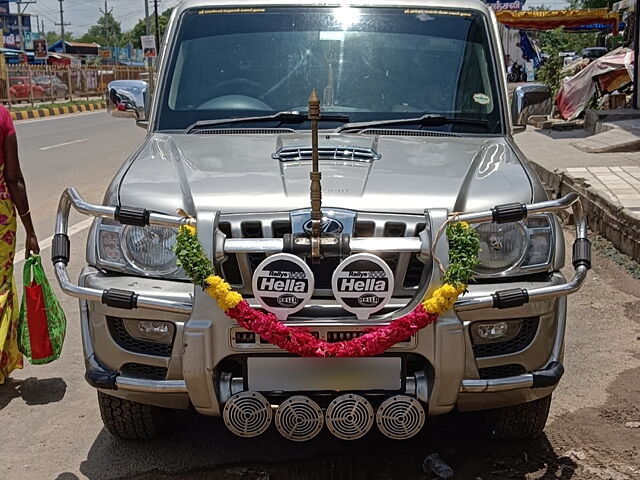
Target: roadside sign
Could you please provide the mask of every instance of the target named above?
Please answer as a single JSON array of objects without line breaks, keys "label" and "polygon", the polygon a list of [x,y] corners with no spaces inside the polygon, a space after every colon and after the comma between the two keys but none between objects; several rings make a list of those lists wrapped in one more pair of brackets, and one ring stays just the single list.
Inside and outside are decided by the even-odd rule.
[{"label": "roadside sign", "polygon": [[146,58],[153,58],[157,57],[157,48],[156,43],[155,36],[142,36],[141,41],[143,52],[143,56]]},{"label": "roadside sign", "polygon": [[46,60],[48,58],[48,54],[47,43],[46,39],[37,39],[33,41],[33,47],[35,59],[42,59]]},{"label": "roadside sign", "polygon": [[102,49],[100,50],[99,51],[99,55],[101,59],[107,59],[107,60],[112,58],[112,53],[110,49]]}]

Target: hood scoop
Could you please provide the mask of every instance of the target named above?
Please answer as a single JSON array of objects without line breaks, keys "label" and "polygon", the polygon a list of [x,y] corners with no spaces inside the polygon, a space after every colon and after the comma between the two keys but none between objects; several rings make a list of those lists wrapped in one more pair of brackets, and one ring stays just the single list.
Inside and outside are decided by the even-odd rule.
[{"label": "hood scoop", "polygon": [[[342,161],[368,164],[380,159],[381,155],[377,151],[378,142],[375,138],[369,146],[354,146],[350,143],[352,139],[347,139],[336,136],[328,135],[324,137],[325,143],[319,146],[319,161]],[[284,163],[310,161],[312,160],[312,148],[308,143],[308,138],[293,138],[283,139],[281,136],[277,141],[276,152],[272,154],[272,158]]]},{"label": "hood scoop", "polygon": [[295,130],[288,128],[237,128],[233,129],[227,128],[213,128],[209,129],[195,129],[189,134],[202,135],[264,135],[283,134],[296,133]]}]

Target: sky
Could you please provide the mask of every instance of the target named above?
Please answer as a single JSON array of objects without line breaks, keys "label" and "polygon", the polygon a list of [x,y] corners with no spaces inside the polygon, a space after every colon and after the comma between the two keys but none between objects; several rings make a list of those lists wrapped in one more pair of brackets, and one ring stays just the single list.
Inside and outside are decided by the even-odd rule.
[{"label": "sky", "polygon": [[[65,22],[72,23],[65,29],[78,35],[86,32],[90,26],[94,25],[101,14],[99,9],[105,9],[104,0],[64,0],[63,6],[65,14]],[[144,17],[144,0],[107,0],[108,8],[113,8],[113,13],[116,19],[121,22],[123,31],[129,30],[140,19]],[[59,30],[53,23],[59,23],[59,0],[37,0],[36,4],[29,5],[26,12],[35,15],[39,15],[40,20],[45,20],[45,31]],[[561,8],[567,5],[565,0],[527,0],[526,4],[527,8],[543,4],[550,8]],[[179,3],[181,0],[160,0],[159,5],[160,12]],[[153,0],[149,0],[151,9]]]}]

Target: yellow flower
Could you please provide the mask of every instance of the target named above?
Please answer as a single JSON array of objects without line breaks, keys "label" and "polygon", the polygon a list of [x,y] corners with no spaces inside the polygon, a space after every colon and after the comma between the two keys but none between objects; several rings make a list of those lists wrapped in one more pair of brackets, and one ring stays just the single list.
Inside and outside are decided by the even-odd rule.
[{"label": "yellow flower", "polygon": [[196,228],[190,225],[184,225],[180,228],[184,231],[189,234],[193,236],[196,236],[197,232]]},{"label": "yellow flower", "polygon": [[207,286],[206,291],[209,296],[216,301],[219,307],[225,312],[236,307],[243,299],[239,293],[232,291],[230,285],[219,276],[211,275],[206,280]]},{"label": "yellow flower", "polygon": [[432,314],[440,315],[451,309],[460,295],[464,292],[465,288],[462,287],[458,288],[449,284],[445,284],[436,290],[431,297],[423,302],[423,305],[426,311]]}]

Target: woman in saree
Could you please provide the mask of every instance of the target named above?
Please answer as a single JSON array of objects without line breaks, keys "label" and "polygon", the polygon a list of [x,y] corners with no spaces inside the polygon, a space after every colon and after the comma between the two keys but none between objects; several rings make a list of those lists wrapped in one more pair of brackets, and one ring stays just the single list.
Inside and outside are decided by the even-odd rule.
[{"label": "woman in saree", "polygon": [[32,253],[39,254],[39,246],[31,218],[25,183],[19,164],[17,139],[11,115],[5,107],[0,106],[0,385],[4,383],[12,371],[22,367],[22,356],[18,348],[18,336],[19,303],[13,276],[13,267],[16,245],[17,217],[20,217],[26,232],[25,248],[27,259]]}]

